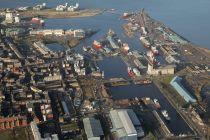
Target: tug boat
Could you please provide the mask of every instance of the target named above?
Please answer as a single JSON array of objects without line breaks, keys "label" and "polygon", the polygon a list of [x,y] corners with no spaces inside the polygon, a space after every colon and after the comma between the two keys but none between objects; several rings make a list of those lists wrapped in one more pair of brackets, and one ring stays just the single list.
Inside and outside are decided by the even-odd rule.
[{"label": "tug boat", "polygon": [[154,99],[153,101],[155,105],[156,108],[159,109],[161,108],[160,104],[158,100],[159,99]]},{"label": "tug boat", "polygon": [[94,40],[93,43],[93,47],[96,49],[101,49],[102,48],[102,44],[98,41]]}]

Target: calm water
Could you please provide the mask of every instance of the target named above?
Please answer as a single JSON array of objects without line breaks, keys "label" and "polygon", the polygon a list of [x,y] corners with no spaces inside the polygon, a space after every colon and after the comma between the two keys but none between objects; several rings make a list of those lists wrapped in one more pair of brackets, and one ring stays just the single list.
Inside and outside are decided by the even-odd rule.
[{"label": "calm water", "polygon": [[[171,119],[170,123],[166,123],[170,131],[176,135],[180,134],[181,133],[187,133],[192,131],[189,128],[180,116],[161,93],[160,92],[156,86],[152,84],[152,85],[139,86],[137,85],[132,85],[121,87],[115,87],[110,89],[111,92],[114,99],[122,99],[140,97],[150,97],[151,99],[155,99],[155,98],[159,100],[161,107],[161,109],[166,109],[168,112]],[[160,115],[162,117],[163,121],[165,119]],[[158,113],[160,113],[159,110]],[[177,125],[178,124],[180,125]]]},{"label": "calm water", "polygon": [[[144,8],[149,12],[152,17],[161,21],[172,28],[177,32],[182,35],[189,40],[206,48],[210,48],[210,15],[209,17],[210,9],[210,1],[208,0],[149,0],[99,0],[78,0],[80,3],[82,8],[105,8],[109,9],[113,8],[116,9],[119,14],[121,14],[126,11],[133,11],[138,10]],[[4,0],[0,0],[0,7],[13,7],[31,5],[44,2],[41,0]],[[118,28],[119,24],[114,24],[116,23],[111,21],[117,17],[115,16],[106,15],[102,16],[100,22],[97,18],[91,22],[92,24],[87,24],[91,26],[98,27],[105,27],[114,26]],[[50,6],[54,6],[61,3],[71,2],[67,0],[44,0]],[[71,23],[67,23],[64,25],[68,25]],[[54,23],[56,27],[57,23]]]},{"label": "calm water", "polygon": [[[152,17],[161,21],[189,40],[193,42],[202,46],[210,49],[210,15],[209,17],[210,9],[210,0],[201,0],[203,1],[192,0],[134,0],[80,0],[81,8],[99,8],[116,9],[116,14],[106,13],[93,17],[84,18],[64,19],[50,19],[46,20],[46,28],[61,28],[65,29],[74,28],[86,28],[101,29],[98,33],[93,36],[85,41],[85,45],[90,45],[94,39],[102,38],[109,28],[112,28],[119,36],[122,40],[128,43],[131,48],[141,50],[143,51],[144,49],[140,44],[138,38],[131,39],[127,38],[124,34],[121,25],[126,22],[119,19],[123,12],[135,11],[144,8],[147,10]],[[111,88],[111,93],[113,94],[113,98],[117,99],[139,97],[149,97],[153,99],[158,98],[163,109],[167,109],[171,118],[171,123],[168,124],[170,129],[174,134],[185,133],[189,132],[190,129],[160,92],[154,85],[144,86],[129,85],[129,86]],[[105,71],[105,78],[118,77],[122,77],[127,78],[127,69],[125,65],[120,58],[116,57],[117,58],[105,58],[103,61],[99,62],[99,66]],[[42,0],[36,0],[31,1],[25,0],[0,0],[0,7],[13,7],[31,5],[35,3],[42,3]],[[45,0],[50,6],[54,6],[59,3],[64,3],[69,1],[62,0]],[[81,47],[76,48],[76,50],[81,52]],[[52,45],[51,48],[57,48],[56,46]],[[83,43],[79,45],[79,46],[83,46]]]}]

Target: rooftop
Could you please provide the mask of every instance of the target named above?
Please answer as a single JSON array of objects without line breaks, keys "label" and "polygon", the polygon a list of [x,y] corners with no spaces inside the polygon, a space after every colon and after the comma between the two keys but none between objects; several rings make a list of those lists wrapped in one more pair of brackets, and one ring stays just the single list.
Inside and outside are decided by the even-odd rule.
[{"label": "rooftop", "polygon": [[84,126],[86,134],[88,139],[90,138],[99,137],[103,135],[104,135],[103,132],[101,125],[99,120],[94,119],[96,118],[90,117],[92,118],[84,118],[83,121]]},{"label": "rooftop", "polygon": [[170,83],[175,89],[184,99],[186,102],[196,102],[196,99],[191,95],[192,94],[188,92],[184,87],[181,82],[182,78],[181,77],[175,76]]}]

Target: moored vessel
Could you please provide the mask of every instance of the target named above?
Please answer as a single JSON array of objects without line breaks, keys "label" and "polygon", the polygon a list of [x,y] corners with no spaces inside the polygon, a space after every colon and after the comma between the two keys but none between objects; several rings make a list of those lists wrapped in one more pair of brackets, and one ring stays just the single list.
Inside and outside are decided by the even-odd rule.
[{"label": "moored vessel", "polygon": [[43,19],[36,17],[35,17],[31,19],[31,23],[37,24],[43,26],[44,26],[45,22]]},{"label": "moored vessel", "polygon": [[101,49],[102,48],[102,44],[98,41],[94,40],[93,43],[93,47],[96,49]]},{"label": "moored vessel", "polygon": [[161,108],[160,104],[158,100],[159,99],[154,99],[153,101],[155,105],[156,108],[159,109]]},{"label": "moored vessel", "polygon": [[159,52],[155,46],[153,46],[152,45],[151,50],[154,55],[158,55],[159,53]]},{"label": "moored vessel", "polygon": [[162,110],[161,112],[164,117],[167,121],[170,121],[171,118],[170,117],[167,111],[168,110]]},{"label": "moored vessel", "polygon": [[128,67],[127,72],[128,70],[128,74],[131,78],[135,77],[135,73],[134,73],[132,68],[130,67]]},{"label": "moored vessel", "polygon": [[146,37],[140,37],[140,40],[144,46],[144,47],[149,48],[150,48],[150,44],[151,46],[149,39]]},{"label": "moored vessel", "polygon": [[122,18],[125,19],[129,18],[132,14],[125,12],[124,14],[123,12]]}]

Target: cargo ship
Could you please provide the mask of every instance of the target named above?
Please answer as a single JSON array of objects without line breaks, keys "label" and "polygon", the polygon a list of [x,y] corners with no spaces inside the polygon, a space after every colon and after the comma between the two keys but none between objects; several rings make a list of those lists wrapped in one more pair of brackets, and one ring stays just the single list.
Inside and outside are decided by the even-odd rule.
[{"label": "cargo ship", "polygon": [[147,37],[140,37],[140,41],[141,41],[145,48],[150,48],[150,44],[151,45]]},{"label": "cargo ship", "polygon": [[96,49],[101,49],[102,48],[102,44],[98,41],[94,40],[93,43],[93,47]]},{"label": "cargo ship", "polygon": [[147,55],[146,58],[149,64],[153,65],[157,65],[158,63],[158,62],[154,55],[150,50],[148,53],[147,51]]},{"label": "cargo ship", "polygon": [[166,110],[162,110],[161,112],[164,117],[167,121],[171,121],[169,120],[171,119],[167,111]]},{"label": "cargo ship", "polygon": [[151,50],[154,55],[158,55],[159,53],[159,52],[155,46],[153,46],[152,45]]},{"label": "cargo ship", "polygon": [[45,23],[44,20],[37,17],[31,19],[31,23],[37,24],[43,26],[44,26]]}]

